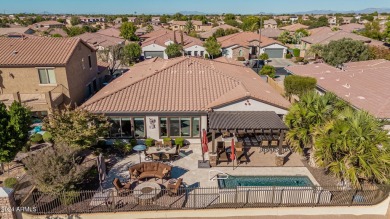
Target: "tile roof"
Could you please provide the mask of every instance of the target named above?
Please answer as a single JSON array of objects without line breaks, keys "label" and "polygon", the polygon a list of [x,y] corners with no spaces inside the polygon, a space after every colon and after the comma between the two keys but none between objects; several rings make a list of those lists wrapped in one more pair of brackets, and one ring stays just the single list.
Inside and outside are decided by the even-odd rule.
[{"label": "tile roof", "polygon": [[124,43],[125,40],[120,38],[104,35],[97,33],[90,33],[88,32],[77,36],[89,44],[93,47],[97,49],[99,47],[97,46],[107,47],[117,45],[123,43]]},{"label": "tile roof", "polygon": [[[222,43],[221,44],[221,47],[224,48],[230,47],[235,45],[239,45],[244,47],[248,47],[252,41],[259,41],[260,35],[256,33],[250,32],[239,32],[241,33],[232,34],[230,35],[217,38],[218,42]],[[264,36],[262,36],[261,39],[261,46],[263,47],[274,44],[277,44],[284,45],[280,42]]]},{"label": "tile roof", "polygon": [[112,27],[110,28],[102,29],[96,32],[99,34],[112,37],[121,38],[123,38],[120,35],[120,30],[116,28]]},{"label": "tile roof", "polygon": [[11,67],[20,66],[65,66],[78,44],[82,43],[94,50],[93,48],[79,38],[63,38],[41,37],[37,37],[35,38],[0,38],[0,66],[7,66]]},{"label": "tile roof", "polygon": [[[138,34],[143,34],[147,32],[148,26],[147,26],[137,29],[135,33]],[[153,29],[153,31],[155,31],[159,30],[164,29],[163,27],[156,25],[152,25]]]},{"label": "tile roof", "polygon": [[340,29],[347,32],[352,32],[356,30],[356,31],[364,29],[365,27],[364,25],[356,23],[349,23],[351,24],[347,24],[339,26]]},{"label": "tile roof", "polygon": [[[187,21],[171,21],[168,23],[171,23],[173,25],[179,25],[183,26],[186,25]],[[194,24],[192,25],[197,25],[201,26],[203,25],[202,21],[192,20],[190,21]]]},{"label": "tile roof", "polygon": [[30,29],[32,28],[26,27],[15,27],[13,28],[0,28],[0,36],[11,34],[26,34],[26,32]]},{"label": "tile roof", "polygon": [[213,108],[244,99],[251,98],[285,109],[289,107],[290,103],[275,91],[272,87],[262,80],[260,76],[250,69],[242,66],[215,61],[192,57],[182,57],[178,58],[165,60],[159,58],[155,58],[142,62],[131,67],[129,72],[124,74],[107,85],[80,107],[93,112],[200,112],[205,112]]},{"label": "tile roof", "polygon": [[282,27],[280,29],[292,32],[298,31],[296,30],[300,29],[308,29],[308,26],[298,23],[297,23],[295,24],[294,24]]},{"label": "tile roof", "polygon": [[268,37],[271,38],[277,38],[282,32],[283,34],[283,31],[279,29],[271,28],[262,28],[261,31],[262,36]]},{"label": "tile roof", "polygon": [[273,19],[268,19],[270,20],[265,20],[264,23],[265,24],[277,25],[277,22]]},{"label": "tile roof", "polygon": [[[163,30],[159,30],[155,32],[160,33],[156,36],[147,38],[146,40],[142,42],[142,47],[149,46],[147,45],[156,44],[164,47],[168,46],[165,44],[169,41],[173,42],[175,38],[174,36],[176,35],[176,41],[177,43],[181,43],[181,34],[179,31]],[[189,36],[183,32],[183,36],[184,44],[183,48],[188,48],[192,46],[198,45],[199,46],[203,46],[203,41],[197,38]]]},{"label": "tile roof", "polygon": [[201,38],[205,39],[210,37],[219,29],[225,29],[223,30],[230,29],[235,29],[240,30],[240,29],[227,24],[223,24],[223,25],[218,26],[211,29],[207,31],[200,33],[199,34],[200,38]]},{"label": "tile roof", "polygon": [[323,89],[334,93],[339,97],[350,103],[357,108],[365,110],[369,112],[377,118],[388,119],[390,118],[390,87],[388,83],[390,80],[390,61],[382,60],[372,60],[368,61],[344,63],[344,71],[325,64],[321,64],[299,65],[286,67],[286,70],[296,75],[316,77],[318,86]]},{"label": "tile roof", "polygon": [[228,111],[217,111],[209,113],[209,129],[225,129],[223,130],[230,129],[281,129],[285,130],[288,129],[287,127],[278,115],[273,111],[232,111],[234,112]]}]

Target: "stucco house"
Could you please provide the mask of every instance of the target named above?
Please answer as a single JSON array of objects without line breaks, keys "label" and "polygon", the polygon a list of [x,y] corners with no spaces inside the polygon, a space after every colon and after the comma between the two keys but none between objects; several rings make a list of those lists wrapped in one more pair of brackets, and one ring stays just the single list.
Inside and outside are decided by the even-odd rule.
[{"label": "stucco house", "polygon": [[[166,47],[171,44],[176,43],[182,44],[184,49],[185,55],[190,56],[204,57],[207,52],[203,46],[203,42],[197,38],[191,37],[182,32],[163,29],[155,31],[150,33],[143,36],[144,41],[143,41],[141,46],[142,48],[142,55],[146,58],[161,57],[159,58],[169,59],[165,51]],[[181,41],[183,37],[183,42]]]},{"label": "stucco house", "polygon": [[[201,22],[203,21],[191,20],[192,23],[194,27],[194,30],[197,32],[207,31],[211,29],[213,27],[210,25],[205,25]],[[170,24],[170,28],[175,31],[184,31],[187,21],[170,21],[169,24]]]},{"label": "stucco house", "polygon": [[265,20],[263,26],[265,28],[271,28],[276,29],[277,27],[277,22],[273,19],[268,19],[270,20]]},{"label": "stucco house", "polygon": [[111,128],[109,138],[152,138],[156,140],[161,140],[165,137],[182,137],[191,143],[201,143],[200,134],[202,129],[208,130],[210,112],[234,112],[238,111],[255,112],[267,112],[276,116],[279,120],[287,113],[290,103],[278,93],[257,74],[251,69],[241,65],[194,57],[180,57],[166,60],[159,58],[150,59],[132,66],[129,71],[109,84],[82,105],[81,108],[91,112],[108,116],[113,124]]},{"label": "stucco house", "polygon": [[63,106],[65,104],[74,104],[81,105],[87,98],[100,89],[101,80],[104,76],[99,73],[96,57],[96,50],[78,38],[57,38],[37,37],[35,38],[16,39],[6,38],[0,38],[0,101],[8,105],[15,101],[21,102],[30,107],[32,111],[38,115],[45,115],[49,113],[51,109]]},{"label": "stucco house", "polygon": [[260,39],[260,35],[256,33],[250,32],[241,32],[234,34],[217,38],[218,42],[222,43],[221,44],[222,50],[222,55],[229,58],[236,59],[239,57],[243,57],[245,59],[256,59],[259,53],[260,48],[260,54],[264,53],[268,54],[270,58],[284,58],[288,48],[280,42],[270,38],[261,35],[261,43],[259,43]]}]

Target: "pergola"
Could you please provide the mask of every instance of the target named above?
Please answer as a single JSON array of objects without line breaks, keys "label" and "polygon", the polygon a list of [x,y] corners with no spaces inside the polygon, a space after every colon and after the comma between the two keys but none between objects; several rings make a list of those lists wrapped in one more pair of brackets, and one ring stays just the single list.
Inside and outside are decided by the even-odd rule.
[{"label": "pergola", "polygon": [[231,133],[264,133],[264,131],[269,131],[273,132],[276,131],[280,134],[279,139],[279,154],[282,154],[282,143],[285,135],[285,131],[289,129],[284,123],[280,117],[273,111],[215,111],[209,113],[209,126],[208,131],[212,133],[212,152],[215,153],[215,137],[216,133],[230,132]]}]

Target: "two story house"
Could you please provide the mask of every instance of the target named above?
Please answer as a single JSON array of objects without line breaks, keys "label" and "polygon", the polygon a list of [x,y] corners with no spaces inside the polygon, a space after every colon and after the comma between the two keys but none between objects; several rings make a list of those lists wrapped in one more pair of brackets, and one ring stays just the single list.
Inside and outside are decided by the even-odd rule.
[{"label": "two story house", "polygon": [[90,46],[79,38],[54,38],[39,37],[35,38],[0,38],[0,101],[8,105],[17,100],[30,107],[33,112],[37,115],[47,115],[52,109],[59,108],[65,105],[80,105],[94,93],[98,91],[102,82],[103,84],[104,75],[101,75],[98,68],[95,49]]}]

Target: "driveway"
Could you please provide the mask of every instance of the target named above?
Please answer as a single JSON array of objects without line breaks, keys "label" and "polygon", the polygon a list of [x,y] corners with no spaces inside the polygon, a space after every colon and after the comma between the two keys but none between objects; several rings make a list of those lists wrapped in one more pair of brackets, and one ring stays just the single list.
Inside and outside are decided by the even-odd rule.
[{"label": "driveway", "polygon": [[268,62],[268,63],[266,64],[271,65],[277,68],[283,68],[291,65],[295,65],[296,64],[291,61],[292,60],[281,58],[271,58]]}]

